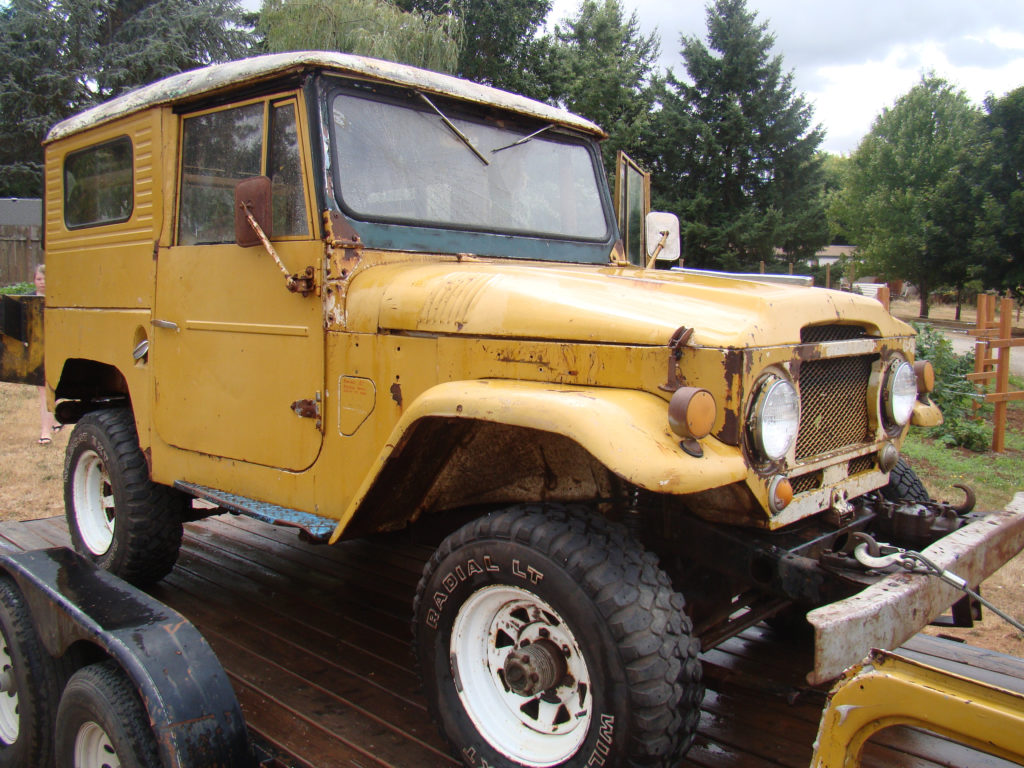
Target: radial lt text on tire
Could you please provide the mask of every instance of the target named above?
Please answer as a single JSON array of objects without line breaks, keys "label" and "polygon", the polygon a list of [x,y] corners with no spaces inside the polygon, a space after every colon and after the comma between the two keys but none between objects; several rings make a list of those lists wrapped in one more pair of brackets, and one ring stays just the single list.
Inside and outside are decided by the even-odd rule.
[{"label": "radial lt text on tire", "polygon": [[693,739],[703,692],[697,646],[681,595],[673,591],[655,556],[644,551],[623,529],[579,508],[522,506],[475,520],[445,539],[426,566],[415,599],[415,647],[428,706],[456,754],[470,766],[676,765]]},{"label": "radial lt text on tire", "polygon": [[162,578],[173,568],[182,539],[182,519],[187,497],[175,490],[150,481],[147,461],[139,447],[133,413],[124,407],[90,412],[78,422],[68,442],[64,471],[64,498],[68,526],[75,549],[97,565],[138,586],[148,586]]}]

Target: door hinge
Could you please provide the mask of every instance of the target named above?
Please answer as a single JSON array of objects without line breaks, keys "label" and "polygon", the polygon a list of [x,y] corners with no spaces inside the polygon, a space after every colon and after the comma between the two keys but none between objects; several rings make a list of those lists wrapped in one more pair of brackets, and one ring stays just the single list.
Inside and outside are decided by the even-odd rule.
[{"label": "door hinge", "polygon": [[294,402],[290,406],[294,413],[302,418],[311,418],[316,420],[316,427],[318,430],[322,429],[322,424],[321,409],[320,405],[321,401],[321,392],[316,392],[313,399],[301,399]]}]

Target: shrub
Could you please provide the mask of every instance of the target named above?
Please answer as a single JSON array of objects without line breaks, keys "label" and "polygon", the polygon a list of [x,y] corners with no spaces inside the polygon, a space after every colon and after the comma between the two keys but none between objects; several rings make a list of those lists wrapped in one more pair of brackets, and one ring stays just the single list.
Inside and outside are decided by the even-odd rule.
[{"label": "shrub", "polygon": [[991,427],[979,417],[985,415],[991,407],[983,404],[981,411],[975,412],[974,404],[984,400],[965,375],[974,371],[974,356],[971,352],[960,356],[954,352],[952,344],[945,336],[930,325],[914,323],[917,333],[917,357],[931,362],[935,372],[935,387],[930,396],[943,413],[944,423],[928,430],[927,435],[942,442],[948,446],[960,446],[976,452],[987,451],[991,440]]},{"label": "shrub", "polygon": [[28,282],[24,282],[5,286],[0,286],[0,294],[21,295],[33,294],[35,291],[34,283]]}]

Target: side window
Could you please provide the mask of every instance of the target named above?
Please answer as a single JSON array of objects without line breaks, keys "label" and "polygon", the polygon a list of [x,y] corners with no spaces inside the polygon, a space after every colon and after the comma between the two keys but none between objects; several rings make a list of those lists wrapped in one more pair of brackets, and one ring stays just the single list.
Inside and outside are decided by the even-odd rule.
[{"label": "side window", "polygon": [[127,221],[131,216],[133,209],[133,162],[131,141],[127,136],[70,153],[65,157],[63,178],[64,192],[64,218],[67,228],[85,227]]},{"label": "side window", "polygon": [[267,172],[272,184],[273,237],[308,235],[305,195],[303,190],[299,142],[294,102],[273,106],[270,117],[270,142]]},{"label": "side window", "polygon": [[241,180],[262,174],[264,103],[261,102],[184,119],[183,127],[181,184],[178,243],[184,245],[234,242],[234,186]]}]

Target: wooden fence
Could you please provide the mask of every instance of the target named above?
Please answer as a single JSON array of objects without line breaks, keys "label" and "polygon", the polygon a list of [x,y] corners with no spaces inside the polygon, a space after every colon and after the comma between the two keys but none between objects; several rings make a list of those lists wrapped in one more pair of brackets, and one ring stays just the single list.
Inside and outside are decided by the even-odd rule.
[{"label": "wooden fence", "polygon": [[32,281],[36,266],[43,262],[43,253],[40,226],[10,225],[0,225],[0,285]]},{"label": "wooden fence", "polygon": [[992,451],[1004,452],[1008,401],[1024,399],[1024,391],[1009,391],[1010,357],[1011,347],[1024,347],[1024,338],[1013,339],[1012,332],[1013,300],[1008,298],[1001,299],[999,323],[995,323],[995,296],[980,294],[978,298],[975,356],[975,372],[966,376],[972,382],[983,382],[983,389],[987,388],[989,380],[995,379],[994,391],[985,393],[984,401],[994,403]]}]

